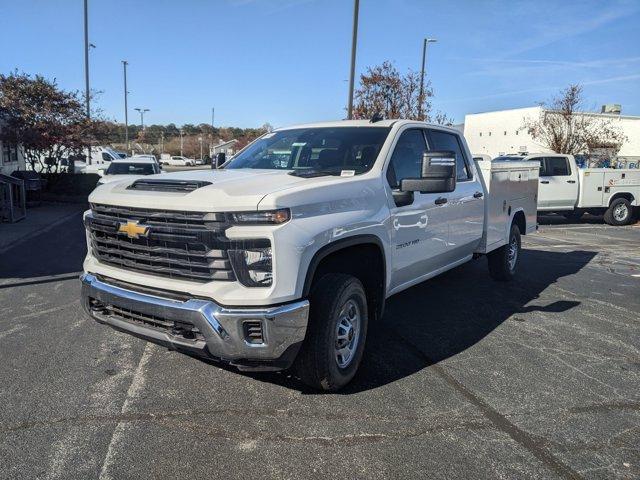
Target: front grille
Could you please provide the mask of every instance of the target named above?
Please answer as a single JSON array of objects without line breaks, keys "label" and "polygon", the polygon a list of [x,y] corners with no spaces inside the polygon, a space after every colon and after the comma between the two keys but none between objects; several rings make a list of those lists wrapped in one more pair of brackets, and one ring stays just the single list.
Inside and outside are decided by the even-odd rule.
[{"label": "front grille", "polygon": [[[92,252],[100,262],[125,269],[163,276],[205,282],[213,280],[232,281],[236,279],[227,252],[234,244],[223,234],[229,225],[224,214],[182,211],[171,211],[91,204],[92,215],[87,218],[87,227],[90,233]],[[137,238],[132,238],[118,231],[123,224],[135,223],[147,227],[146,236],[142,235]]]},{"label": "front grille", "polygon": [[102,316],[112,317],[130,323],[165,332],[173,336],[181,337],[186,340],[204,340],[204,336],[199,329],[189,322],[169,320],[164,318],[139,312],[114,305],[106,304],[94,298],[89,298],[89,306],[92,311]]}]

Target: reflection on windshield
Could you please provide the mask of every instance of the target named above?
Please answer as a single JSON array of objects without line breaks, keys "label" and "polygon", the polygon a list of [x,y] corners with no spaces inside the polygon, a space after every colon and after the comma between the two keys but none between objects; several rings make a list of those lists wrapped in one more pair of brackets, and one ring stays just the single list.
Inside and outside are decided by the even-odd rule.
[{"label": "reflection on windshield", "polygon": [[368,171],[373,165],[390,129],[389,127],[344,127],[328,128],[327,127],[284,130],[266,134],[233,158],[225,168],[230,169],[250,168],[255,169],[275,169],[301,171],[318,171],[339,173],[344,170],[351,170],[358,174]]}]

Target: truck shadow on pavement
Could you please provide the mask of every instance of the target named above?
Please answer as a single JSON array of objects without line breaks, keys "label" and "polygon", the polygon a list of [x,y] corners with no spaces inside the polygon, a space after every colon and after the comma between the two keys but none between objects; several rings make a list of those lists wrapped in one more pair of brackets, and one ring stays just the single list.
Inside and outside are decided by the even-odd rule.
[{"label": "truck shadow on pavement", "polygon": [[82,220],[82,212],[78,214],[51,231],[45,232],[15,245],[0,254],[0,280],[10,278],[15,280],[8,284],[0,285],[0,288],[9,288],[29,285],[44,284],[77,277],[81,273],[83,261],[86,255],[86,245],[84,227]]},{"label": "truck shadow on pavement", "polygon": [[[555,252],[536,250],[523,250],[519,274],[515,280],[507,283],[494,281],[489,277],[486,258],[482,258],[457,268],[398,294],[389,299],[382,322],[370,326],[364,358],[354,381],[337,394],[352,394],[380,387],[402,379],[466,350],[479,342],[505,321],[529,321],[517,315],[537,311],[561,314],[579,305],[577,301],[559,300],[554,302],[535,303],[540,293],[563,277],[576,274],[597,255],[587,251]],[[272,382],[310,394],[317,393],[308,389],[292,376],[285,374],[250,374],[255,380]]]}]

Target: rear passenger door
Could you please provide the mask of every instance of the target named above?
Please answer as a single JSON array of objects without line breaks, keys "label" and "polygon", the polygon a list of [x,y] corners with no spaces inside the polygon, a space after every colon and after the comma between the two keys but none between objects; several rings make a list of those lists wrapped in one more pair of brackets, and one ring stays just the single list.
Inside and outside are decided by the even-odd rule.
[{"label": "rear passenger door", "polygon": [[452,132],[433,128],[428,130],[428,136],[430,150],[441,151],[451,151],[455,153],[456,168],[457,172],[455,191],[444,194],[447,198],[448,202],[444,205],[449,226],[447,261],[452,263],[466,256],[473,254],[482,238],[484,215],[484,192],[479,179],[474,174],[470,159],[459,136]]},{"label": "rear passenger door", "polygon": [[544,210],[571,210],[575,207],[578,195],[578,190],[577,171],[572,171],[571,165],[568,158],[564,156],[546,156],[537,158],[530,160],[538,160],[541,164],[541,169],[539,179],[538,208]]}]

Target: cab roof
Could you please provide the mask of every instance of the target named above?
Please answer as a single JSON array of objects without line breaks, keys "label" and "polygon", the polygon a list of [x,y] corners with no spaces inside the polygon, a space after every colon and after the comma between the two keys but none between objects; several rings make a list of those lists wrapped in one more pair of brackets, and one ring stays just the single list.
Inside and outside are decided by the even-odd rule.
[{"label": "cab roof", "polygon": [[304,128],[329,128],[352,127],[390,127],[394,125],[415,124],[420,126],[441,128],[459,133],[460,132],[450,127],[415,120],[397,119],[388,119],[372,122],[367,119],[362,120],[345,120],[322,122],[294,125],[278,128],[277,127],[276,131]]}]

